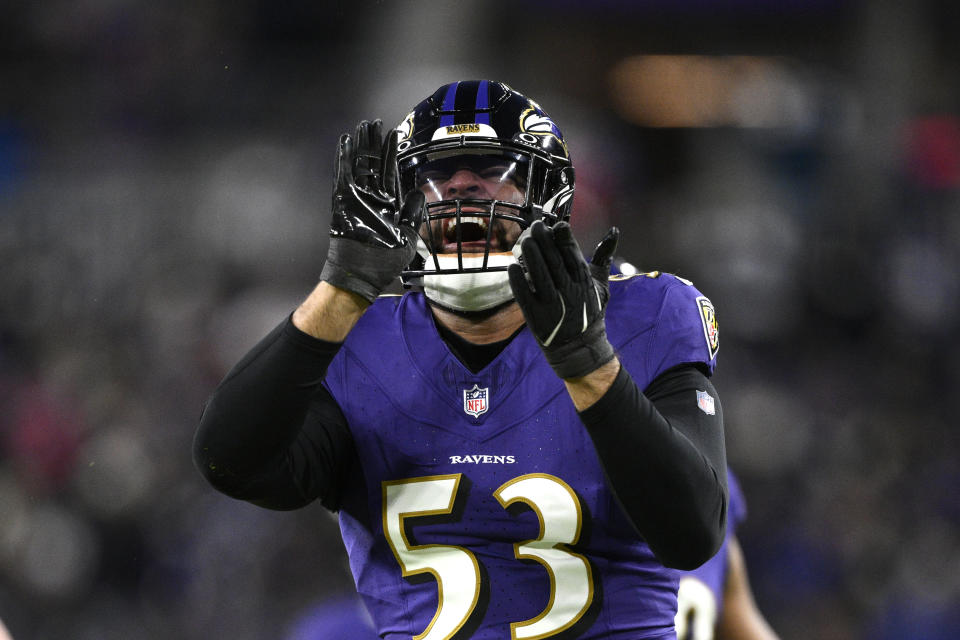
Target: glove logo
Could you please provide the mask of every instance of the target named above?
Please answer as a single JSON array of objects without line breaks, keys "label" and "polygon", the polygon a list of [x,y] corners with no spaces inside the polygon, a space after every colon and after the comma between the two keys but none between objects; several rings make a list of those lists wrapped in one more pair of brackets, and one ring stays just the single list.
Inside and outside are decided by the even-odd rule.
[{"label": "glove logo", "polygon": [[489,393],[489,388],[479,388],[476,383],[472,388],[463,390],[463,408],[466,413],[474,417],[478,417],[487,411],[489,407],[488,403]]},{"label": "glove logo", "polygon": [[696,299],[709,352],[711,360],[715,357],[719,348],[719,330],[714,308],[710,300],[702,295]]}]

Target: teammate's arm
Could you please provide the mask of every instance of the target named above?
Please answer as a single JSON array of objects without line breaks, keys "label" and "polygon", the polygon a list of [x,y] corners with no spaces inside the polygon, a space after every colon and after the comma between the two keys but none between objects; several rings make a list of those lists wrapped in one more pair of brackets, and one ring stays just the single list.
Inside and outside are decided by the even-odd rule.
[{"label": "teammate's arm", "polygon": [[731,536],[728,545],[728,570],[724,588],[724,605],[717,626],[717,640],[778,640],[778,636],[769,625],[757,606],[748,579],[747,569],[742,550],[736,538]]}]

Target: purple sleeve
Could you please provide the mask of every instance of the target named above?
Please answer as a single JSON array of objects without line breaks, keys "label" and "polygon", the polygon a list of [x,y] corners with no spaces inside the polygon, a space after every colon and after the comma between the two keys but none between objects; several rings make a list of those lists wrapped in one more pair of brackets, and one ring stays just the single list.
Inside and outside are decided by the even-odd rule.
[{"label": "purple sleeve", "polygon": [[719,342],[716,318],[712,303],[693,286],[677,278],[665,291],[657,317],[655,329],[649,341],[646,362],[649,378],[653,379],[666,370],[683,363],[702,363],[708,376],[713,374]]}]

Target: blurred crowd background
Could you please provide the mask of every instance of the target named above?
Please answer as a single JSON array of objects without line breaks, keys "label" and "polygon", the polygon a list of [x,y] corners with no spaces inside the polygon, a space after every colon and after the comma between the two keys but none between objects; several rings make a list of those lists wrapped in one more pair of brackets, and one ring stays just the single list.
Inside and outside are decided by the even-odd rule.
[{"label": "blurred crowd background", "polygon": [[641,269],[675,272],[692,280],[716,303],[722,338],[715,382],[725,406],[730,464],[742,480],[750,512],[740,534],[759,604],[784,639],[960,638],[960,446],[957,434],[960,332],[960,10],[948,0],[691,0],[231,1],[55,0],[0,4],[0,617],[17,640],[260,639],[305,638],[301,622],[318,606],[348,600],[353,589],[334,517],[318,506],[287,514],[264,511],[214,493],[191,465],[191,441],[203,401],[233,362],[292,309],[316,282],[325,255],[333,156],[337,136],[365,117],[395,123],[439,85],[458,79],[499,78],[540,102],[566,133],[578,175],[573,223],[583,245],[592,245],[611,223],[624,229],[623,257]]}]

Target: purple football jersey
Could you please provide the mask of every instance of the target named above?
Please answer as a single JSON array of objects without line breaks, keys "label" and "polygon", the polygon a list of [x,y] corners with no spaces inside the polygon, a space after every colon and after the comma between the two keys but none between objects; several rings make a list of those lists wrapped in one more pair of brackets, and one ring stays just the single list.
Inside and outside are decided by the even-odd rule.
[{"label": "purple football jersey", "polygon": [[[570,637],[587,639],[672,638],[678,573],[664,568],[634,530],[609,489],[593,444],[560,380],[550,368],[531,333],[525,329],[484,369],[474,374],[451,353],[439,335],[424,297],[418,293],[378,299],[360,320],[329,369],[325,382],[345,415],[356,444],[361,470],[355,486],[346,491],[339,522],[356,584],[382,637],[438,639],[468,637],[480,639]],[[701,362],[713,369],[717,330],[709,302],[690,284],[667,274],[614,279],[606,315],[608,337],[641,390],[662,372],[680,363]]]}]

